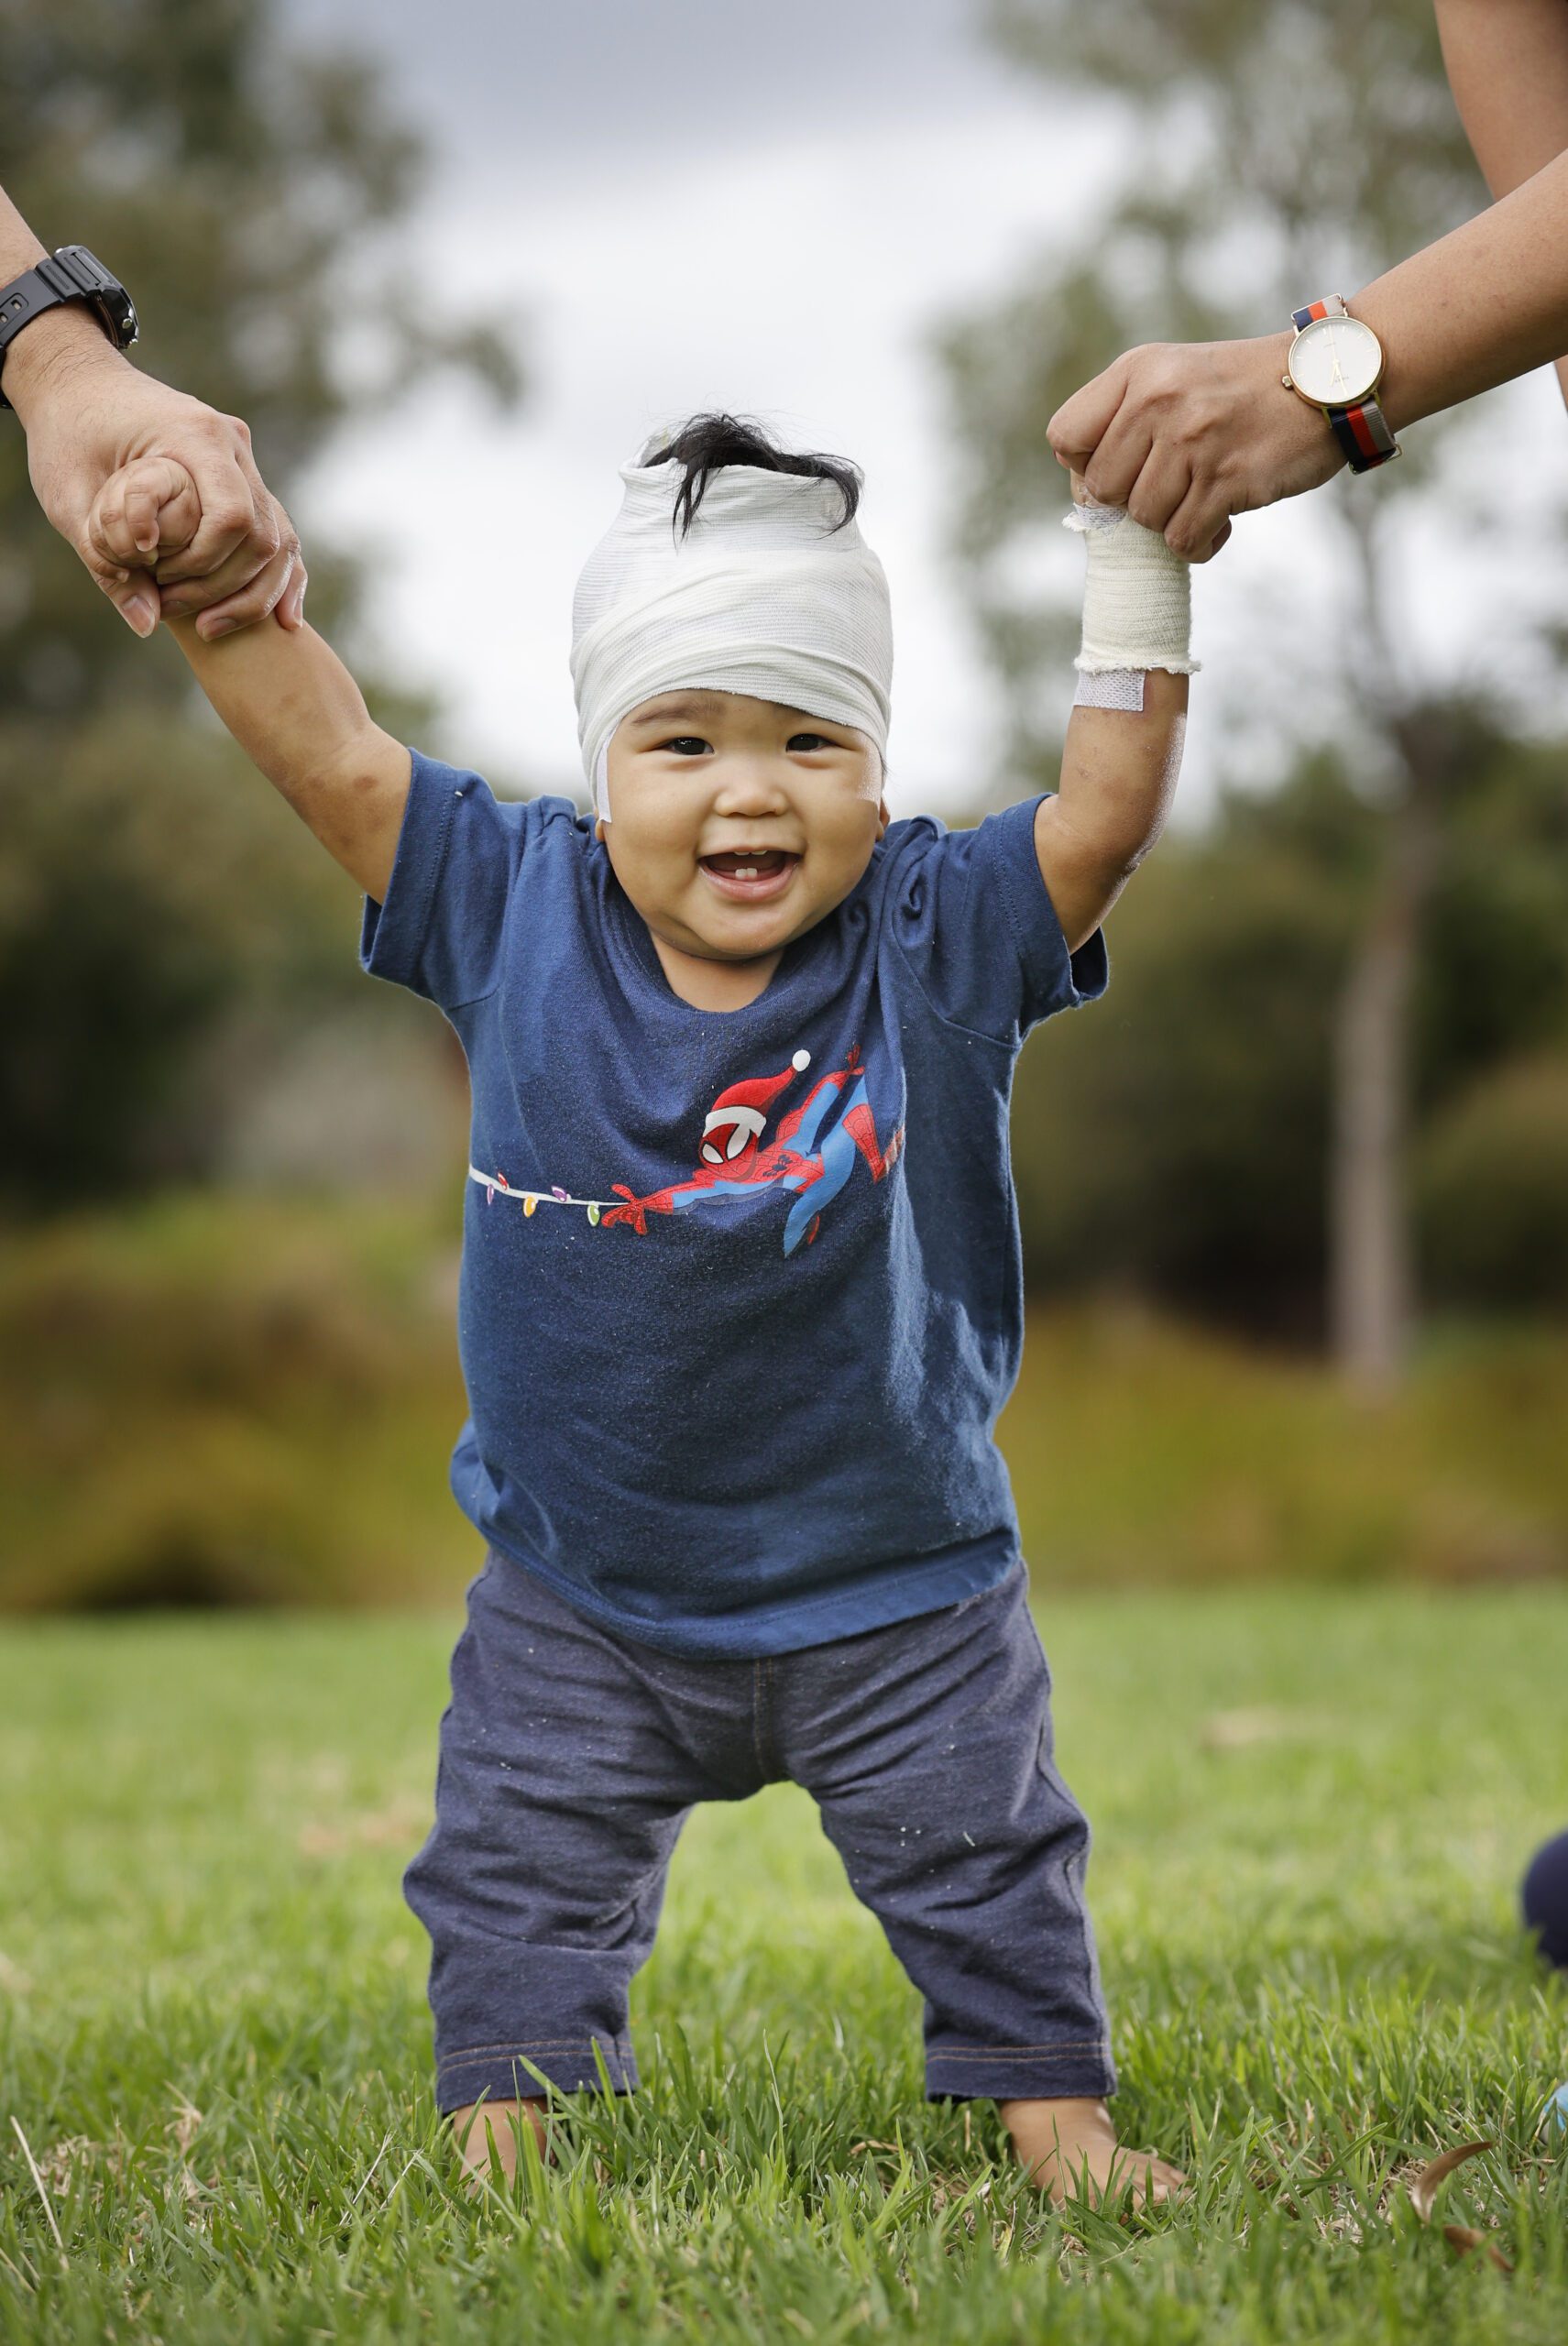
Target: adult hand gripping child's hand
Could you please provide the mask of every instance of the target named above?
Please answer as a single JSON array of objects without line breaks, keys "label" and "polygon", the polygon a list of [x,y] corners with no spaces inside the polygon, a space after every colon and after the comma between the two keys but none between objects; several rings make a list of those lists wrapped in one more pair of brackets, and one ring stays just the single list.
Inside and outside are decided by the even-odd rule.
[{"label": "adult hand gripping child's hand", "polygon": [[[136,458],[108,476],[93,499],[83,526],[83,542],[104,574],[101,584],[127,584],[137,570],[154,571],[163,560],[192,544],[202,523],[202,504],[197,484],[186,466],[172,457],[157,455]],[[307,580],[303,559],[296,553],[288,579],[287,612],[280,596],[269,612],[284,624],[297,623]]]},{"label": "adult hand gripping child's hand", "polygon": [[[27,431],[28,470],[40,506],[136,633],[149,637],[161,619],[199,613],[204,639],[239,630],[276,612],[286,628],[302,625],[303,576],[292,522],[259,477],[246,424],[138,372],[108,348],[94,324],[86,348],[38,357],[26,334],[6,353],[5,389]],[[165,536],[156,575],[138,581],[136,568],[104,563],[89,536],[88,516],[119,472],[156,460],[174,461],[194,485],[195,506],[184,509],[183,534]]]}]

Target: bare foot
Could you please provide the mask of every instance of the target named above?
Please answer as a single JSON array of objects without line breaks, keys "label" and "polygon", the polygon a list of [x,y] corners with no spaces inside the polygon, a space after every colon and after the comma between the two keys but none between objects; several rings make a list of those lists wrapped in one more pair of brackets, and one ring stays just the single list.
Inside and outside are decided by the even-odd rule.
[{"label": "bare foot", "polygon": [[1064,2098],[1003,2100],[998,2106],[1019,2160],[1034,2182],[1047,2189],[1057,2205],[1083,2194],[1095,2205],[1128,2193],[1135,2206],[1158,2204],[1180,2194],[1186,2188],[1186,2176],[1153,2153],[1129,2151],[1119,2144],[1108,2108],[1103,2100]]},{"label": "bare foot", "polygon": [[477,2191],[492,2178],[491,2145],[509,2185],[515,2177],[521,2152],[521,2127],[531,2126],[543,2158],[549,2155],[543,2114],[543,2098],[493,2099],[461,2107],[451,2113],[451,2121],[470,2191]]}]

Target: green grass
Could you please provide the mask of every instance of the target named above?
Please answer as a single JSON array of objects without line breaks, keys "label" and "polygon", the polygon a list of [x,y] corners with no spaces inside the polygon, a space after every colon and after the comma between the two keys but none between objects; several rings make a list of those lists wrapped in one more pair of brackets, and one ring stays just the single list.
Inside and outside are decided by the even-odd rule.
[{"label": "green grass", "polygon": [[[663,1937],[635,1997],[648,2088],[632,2105],[585,2107],[558,2167],[477,2207],[461,2195],[431,2106],[421,1935],[400,1903],[398,1871],[422,1831],[451,1621],[283,1616],[9,1627],[0,1651],[0,2338],[30,2341],[603,2341],[644,2338],[1101,2341],[1560,2341],[1568,2331],[1568,2161],[1537,2135],[1536,2112],[1568,2065],[1568,1998],[1536,1968],[1515,1924],[1512,1885],[1533,1841],[1568,1821],[1561,1666],[1568,1596],[1548,1589],[1481,1595],[1325,1592],[1047,1598],[1041,1615],[1057,1672],[1062,1760],[1098,1827],[1091,1880],[1131,2135],[1177,2154],[1198,2179],[1189,2203],[1146,2221],[1053,2217],[998,2159],[994,2114],[920,2101],[916,2006],[796,1792],[697,1816],[679,1852]],[[1510,2278],[1418,2225],[1402,2186],[1416,2161],[1477,2132],[1498,2143],[1446,2185],[1438,2217],[1486,2228],[1516,2266]],[[10,2120],[39,2165],[46,2210]]]}]

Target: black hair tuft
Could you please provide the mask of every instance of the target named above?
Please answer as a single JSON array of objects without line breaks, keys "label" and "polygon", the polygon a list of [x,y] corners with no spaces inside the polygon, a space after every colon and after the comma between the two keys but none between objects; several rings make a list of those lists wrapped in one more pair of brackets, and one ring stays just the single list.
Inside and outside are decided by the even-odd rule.
[{"label": "black hair tuft", "polygon": [[840,492],[844,508],[835,529],[844,527],[856,514],[863,479],[860,468],[847,459],[818,453],[800,453],[783,448],[755,422],[721,412],[694,415],[669,435],[658,435],[645,451],[641,461],[648,466],[674,461],[685,468],[674,502],[674,523],[680,535],[685,535],[700,507],[712,473],[731,466],[749,466],[787,475],[831,481]]}]

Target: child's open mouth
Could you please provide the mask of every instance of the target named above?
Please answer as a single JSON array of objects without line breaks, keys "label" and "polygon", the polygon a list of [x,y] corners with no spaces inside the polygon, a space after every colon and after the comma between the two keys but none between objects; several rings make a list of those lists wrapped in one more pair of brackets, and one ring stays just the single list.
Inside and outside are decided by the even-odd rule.
[{"label": "child's open mouth", "polygon": [[762,902],[784,892],[800,859],[795,853],[776,849],[728,850],[700,859],[701,869],[723,895],[735,902]]}]

